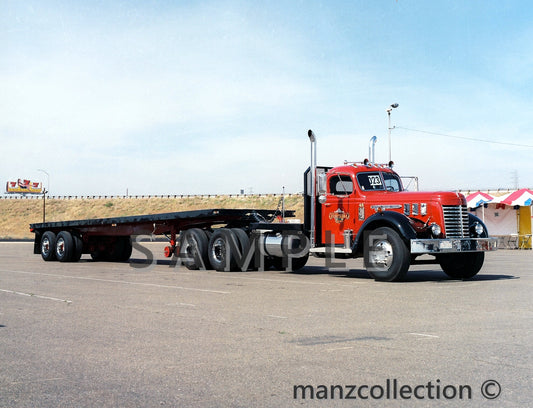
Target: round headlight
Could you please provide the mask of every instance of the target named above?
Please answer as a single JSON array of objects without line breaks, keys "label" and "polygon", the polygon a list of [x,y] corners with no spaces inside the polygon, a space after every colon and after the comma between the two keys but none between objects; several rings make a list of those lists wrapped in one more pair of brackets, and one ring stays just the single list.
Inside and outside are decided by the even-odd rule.
[{"label": "round headlight", "polygon": [[321,195],[318,197],[318,201],[321,205],[322,204],[326,203],[327,199],[327,196],[325,195]]},{"label": "round headlight", "polygon": [[440,236],[441,232],[441,227],[437,224],[435,223],[430,226],[430,230],[433,236],[436,237]]},{"label": "round headlight", "polygon": [[480,236],[484,233],[484,229],[482,225],[480,223],[476,223],[474,226],[474,231],[476,234],[476,235]]}]

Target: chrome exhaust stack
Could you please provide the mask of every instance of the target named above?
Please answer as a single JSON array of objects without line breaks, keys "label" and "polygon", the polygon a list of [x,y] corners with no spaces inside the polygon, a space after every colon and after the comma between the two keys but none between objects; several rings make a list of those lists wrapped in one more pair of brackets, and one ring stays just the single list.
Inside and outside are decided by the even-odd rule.
[{"label": "chrome exhaust stack", "polygon": [[369,146],[369,157],[370,162],[372,165],[375,164],[375,145],[378,137],[374,136],[370,139]]},{"label": "chrome exhaust stack", "polygon": [[308,136],[310,140],[311,152],[311,161],[310,165],[311,177],[311,194],[310,217],[310,242],[311,248],[315,248],[315,230],[316,196],[316,162],[317,164],[316,156],[316,137],[312,130],[308,130]]}]

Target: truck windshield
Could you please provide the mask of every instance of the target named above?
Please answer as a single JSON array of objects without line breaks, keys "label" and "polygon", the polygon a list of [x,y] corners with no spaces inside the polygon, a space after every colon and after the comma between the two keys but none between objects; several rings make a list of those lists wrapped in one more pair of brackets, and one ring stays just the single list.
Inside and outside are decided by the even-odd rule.
[{"label": "truck windshield", "polygon": [[402,185],[400,179],[397,175],[390,173],[384,172],[382,173],[385,184],[387,190],[392,191],[402,191]]},{"label": "truck windshield", "polygon": [[366,172],[364,173],[359,173],[357,176],[357,180],[360,187],[362,191],[375,191],[379,190],[402,191],[401,182],[398,176],[394,174],[386,172]]}]

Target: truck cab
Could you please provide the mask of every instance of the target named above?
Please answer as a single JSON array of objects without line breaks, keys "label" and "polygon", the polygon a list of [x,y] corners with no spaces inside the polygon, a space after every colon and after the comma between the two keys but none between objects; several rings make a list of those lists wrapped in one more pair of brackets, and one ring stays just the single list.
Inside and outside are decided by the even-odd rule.
[{"label": "truck cab", "polygon": [[[465,198],[461,193],[445,191],[423,192],[404,190],[401,178],[393,169],[393,163],[377,164],[365,159],[361,162],[347,162],[337,167],[321,167],[314,165],[312,158],[312,166],[305,172],[305,217],[304,228],[312,239],[310,253],[317,256],[352,257],[364,256],[366,269],[375,279],[389,281],[401,280],[412,263],[439,263],[444,271],[452,278],[466,279],[475,276],[483,264],[485,251],[496,250],[496,239],[489,238],[487,229],[481,220],[468,212]],[[432,255],[418,260],[421,255]]]}]

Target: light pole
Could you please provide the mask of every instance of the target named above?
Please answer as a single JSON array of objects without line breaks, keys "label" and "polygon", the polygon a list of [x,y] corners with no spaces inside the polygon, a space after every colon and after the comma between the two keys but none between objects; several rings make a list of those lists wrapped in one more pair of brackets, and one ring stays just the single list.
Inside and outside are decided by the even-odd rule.
[{"label": "light pole", "polygon": [[50,185],[49,186],[50,182],[50,176],[48,172],[42,169],[37,169],[37,171],[43,172],[47,177],[47,187],[46,189],[49,194],[50,187],[49,189]]},{"label": "light pole", "polygon": [[388,132],[389,152],[389,163],[392,159],[391,158],[391,130],[395,127],[391,127],[391,113],[392,109],[400,107],[398,103],[394,103],[392,104],[391,104],[387,110],[386,109],[388,116]]},{"label": "light pole", "polygon": [[48,172],[42,169],[37,169],[37,171],[43,172],[47,177],[47,188],[44,188],[43,186],[43,223],[47,222],[46,221],[46,195],[49,191],[49,188],[50,176]]}]

